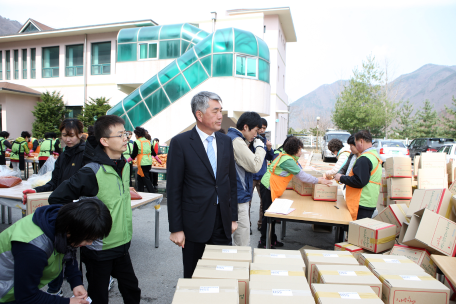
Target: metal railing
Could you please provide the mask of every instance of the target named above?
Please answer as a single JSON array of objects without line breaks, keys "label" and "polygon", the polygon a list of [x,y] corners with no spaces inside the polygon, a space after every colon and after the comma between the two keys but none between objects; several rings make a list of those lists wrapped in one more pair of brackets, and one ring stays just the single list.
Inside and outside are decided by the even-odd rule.
[{"label": "metal railing", "polygon": [[83,76],[83,67],[82,65],[80,66],[70,66],[66,67],[65,71],[65,75],[66,77],[79,76]]},{"label": "metal railing", "polygon": [[91,73],[93,75],[106,75],[110,74],[110,64],[92,64]]}]

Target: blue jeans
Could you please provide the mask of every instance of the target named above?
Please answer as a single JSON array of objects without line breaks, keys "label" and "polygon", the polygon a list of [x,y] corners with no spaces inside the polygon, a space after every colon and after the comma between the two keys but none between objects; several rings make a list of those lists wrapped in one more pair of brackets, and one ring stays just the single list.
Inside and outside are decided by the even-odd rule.
[{"label": "blue jeans", "polygon": [[49,283],[48,284],[48,288],[47,292],[50,293],[56,293],[61,289],[63,282],[63,269],[58,276],[58,277]]}]

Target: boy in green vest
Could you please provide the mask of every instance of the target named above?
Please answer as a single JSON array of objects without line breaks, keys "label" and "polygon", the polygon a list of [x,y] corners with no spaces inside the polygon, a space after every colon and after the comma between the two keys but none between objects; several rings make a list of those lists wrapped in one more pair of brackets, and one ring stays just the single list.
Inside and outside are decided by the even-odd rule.
[{"label": "boy in green vest", "polygon": [[[109,235],[112,225],[112,219],[109,211],[100,200],[93,198],[87,198],[71,204],[44,206],[36,209],[34,213],[18,221],[0,234],[0,303],[67,304],[88,304],[86,291],[82,284],[82,275],[78,268],[78,264],[76,260],[76,252],[78,247],[89,245],[96,239]],[[44,286],[57,277],[62,270],[63,264],[65,262],[65,273],[73,291],[74,298],[63,298],[50,295],[40,290]]]},{"label": "boy in green vest", "polygon": [[95,304],[108,304],[108,287],[110,280],[110,276],[117,278],[119,290],[125,303],[139,304],[141,292],[138,286],[138,281],[133,269],[129,253],[129,249],[132,236],[132,218],[131,199],[129,186],[130,168],[122,154],[127,148],[127,135],[124,125],[124,120],[114,115],[107,115],[98,118],[94,126],[94,136],[89,136],[84,153],[85,166],[69,179],[63,182],[49,197],[49,204],[65,204],[81,197],[97,197],[107,206],[113,219],[113,227],[108,237],[95,241],[92,245],[81,249],[81,259],[85,264],[87,272],[88,293]]}]

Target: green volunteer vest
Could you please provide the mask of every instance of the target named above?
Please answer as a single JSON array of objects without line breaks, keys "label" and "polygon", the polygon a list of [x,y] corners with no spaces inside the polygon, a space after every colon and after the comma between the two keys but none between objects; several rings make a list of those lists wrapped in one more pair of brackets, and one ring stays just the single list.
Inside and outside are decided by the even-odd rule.
[{"label": "green volunteer vest", "polygon": [[0,303],[15,301],[14,292],[14,259],[12,253],[12,242],[17,241],[31,244],[43,250],[48,255],[48,264],[43,271],[38,288],[41,288],[56,278],[61,273],[64,254],[61,254],[55,251],[53,242],[46,236],[39,226],[35,225],[32,220],[33,215],[28,215],[5,230],[0,235],[0,282]]},{"label": "green volunteer vest", "polygon": [[130,166],[126,165],[122,171],[122,177],[121,179],[112,166],[102,165],[95,163],[90,163],[85,166],[90,168],[95,172],[99,190],[96,197],[104,203],[111,213],[113,225],[108,237],[101,240],[94,241],[92,245],[86,247],[90,249],[98,251],[105,250],[117,247],[127,243],[132,239],[132,218],[131,199],[129,186],[130,182]]},{"label": "green volunteer vest", "polygon": [[131,154],[133,151],[133,145],[132,143],[128,143],[127,146],[126,152],[125,150],[123,153],[123,154],[125,158],[126,159],[130,158]]},{"label": "green volunteer vest", "polygon": [[52,154],[50,153],[55,151],[55,147],[54,146],[56,142],[57,141],[49,138],[47,139],[45,139],[40,145],[40,151],[38,156],[41,157],[48,157]]},{"label": "green volunteer vest", "polygon": [[[138,155],[143,154],[143,156],[139,165],[144,166],[152,165],[151,150],[151,145],[150,141],[149,141],[143,137],[141,137],[135,141],[138,147]],[[141,140],[143,143],[142,149],[141,146]]]},{"label": "green volunteer vest", "polygon": [[[370,182],[364,187],[362,189],[359,205],[364,207],[375,208],[377,204],[378,197],[380,190],[381,179],[382,175],[382,168],[380,165],[377,170],[370,178]],[[373,170],[380,164],[377,158],[371,154],[363,154],[359,157],[367,157],[371,161]],[[373,149],[368,151],[378,156],[377,150]],[[380,184],[374,184],[378,182]]]},{"label": "green volunteer vest", "polygon": [[0,155],[4,155],[5,151],[6,151],[6,147],[5,143],[6,139],[2,137],[0,137]]},{"label": "green volunteer vest", "polygon": [[14,160],[19,160],[19,154],[24,154],[22,153],[27,152],[28,154],[29,150],[27,144],[27,143],[24,138],[20,137],[13,142],[11,151],[10,158]]},{"label": "green volunteer vest", "polygon": [[270,187],[270,177],[272,173],[274,166],[277,162],[279,162],[276,167],[275,171],[275,175],[286,177],[290,175],[291,173],[282,169],[280,166],[282,163],[290,159],[296,162],[297,159],[293,157],[287,155],[283,155],[279,161],[279,157],[275,158],[267,168],[266,172],[263,176],[261,180],[261,182],[265,187],[269,189]]}]

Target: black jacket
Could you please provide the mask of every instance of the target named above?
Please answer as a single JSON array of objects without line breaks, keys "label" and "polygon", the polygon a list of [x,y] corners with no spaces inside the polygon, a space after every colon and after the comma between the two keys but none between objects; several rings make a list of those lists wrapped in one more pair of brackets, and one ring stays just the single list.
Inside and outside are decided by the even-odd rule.
[{"label": "black jacket", "polygon": [[[16,262],[14,265],[14,285],[15,299],[17,303],[30,303],[37,304],[41,303],[62,304],[68,304],[70,299],[58,297],[45,293],[38,288],[44,269],[48,264],[47,254],[42,250],[32,244],[19,242],[12,242],[12,253]],[[53,241],[55,240],[55,221],[61,205],[55,206],[44,206],[37,209],[33,215],[32,221],[36,225],[43,231],[46,236]],[[65,265],[65,275],[72,289],[77,286],[82,285],[82,275],[78,268],[78,264],[76,260],[68,260]]]},{"label": "black jacket", "polygon": [[[63,181],[54,191],[49,198],[49,204],[64,204],[73,202],[83,196],[88,197],[93,197],[97,195],[99,190],[97,179],[93,170],[87,167],[83,167],[67,180]],[[122,171],[126,163],[126,161],[123,154],[119,160],[111,160],[94,138],[89,137],[85,147],[83,163],[95,162],[107,166],[112,166],[121,177],[122,175]],[[101,261],[106,260],[110,260],[121,256],[127,253],[130,245],[130,243],[128,243],[108,250],[98,251],[90,250],[84,247],[80,251],[89,258]]]},{"label": "black jacket", "polygon": [[373,168],[372,162],[366,157],[359,157],[356,161],[355,165],[353,167],[353,176],[341,176],[340,181],[342,183],[353,188],[362,188],[368,184],[370,179],[370,175]]},{"label": "black jacket", "polygon": [[217,176],[215,177],[205,149],[200,137],[195,128],[174,137],[171,141],[168,154],[167,173],[167,198],[169,228],[170,232],[184,231],[186,239],[194,242],[205,243],[211,238],[215,223],[218,197],[224,230],[227,238],[231,238],[231,221],[238,221],[237,187],[237,183],[232,142],[229,137],[219,132],[215,132],[217,148]]},{"label": "black jacket", "polygon": [[42,192],[53,191],[64,181],[68,179],[72,176],[81,168],[86,164],[83,161],[84,149],[85,151],[86,143],[81,141],[81,143],[71,148],[66,148],[64,152],[60,154],[55,163],[54,169],[52,173],[52,178],[49,182],[42,186],[35,188],[36,192]]}]

